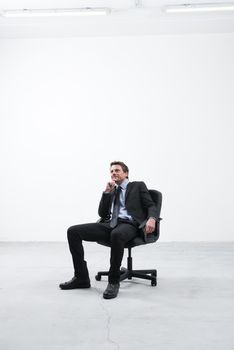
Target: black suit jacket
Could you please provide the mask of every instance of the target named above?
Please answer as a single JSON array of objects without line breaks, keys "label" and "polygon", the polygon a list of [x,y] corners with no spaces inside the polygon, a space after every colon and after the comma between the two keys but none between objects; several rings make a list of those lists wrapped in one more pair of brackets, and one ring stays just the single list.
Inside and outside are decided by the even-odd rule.
[{"label": "black suit jacket", "polygon": [[[154,217],[157,221],[158,217],[158,211],[144,182],[135,181],[133,182],[129,182],[127,187],[125,199],[125,205],[128,212],[132,217],[139,225],[139,229],[144,228],[145,224],[149,217]],[[102,220],[102,221],[109,220],[111,213],[111,207],[114,191],[108,193],[103,193],[99,206],[98,213]]]}]

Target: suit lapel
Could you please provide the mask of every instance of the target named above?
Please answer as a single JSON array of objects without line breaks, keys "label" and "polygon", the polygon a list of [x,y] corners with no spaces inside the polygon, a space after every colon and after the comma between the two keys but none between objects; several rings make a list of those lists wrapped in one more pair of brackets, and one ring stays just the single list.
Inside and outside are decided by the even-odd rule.
[{"label": "suit lapel", "polygon": [[126,202],[129,192],[131,192],[132,187],[133,183],[131,182],[129,182],[126,190],[125,201]]}]

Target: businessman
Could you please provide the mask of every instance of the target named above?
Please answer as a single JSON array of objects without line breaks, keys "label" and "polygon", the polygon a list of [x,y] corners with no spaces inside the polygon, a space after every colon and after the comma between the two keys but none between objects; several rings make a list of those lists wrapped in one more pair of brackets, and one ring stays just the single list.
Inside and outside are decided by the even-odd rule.
[{"label": "businessman", "polygon": [[108,182],[101,198],[98,212],[101,219],[99,223],[91,223],[72,226],[68,229],[67,236],[74,267],[74,276],[70,281],[59,284],[60,288],[64,290],[80,288],[90,288],[90,280],[86,261],[84,259],[84,251],[82,241],[107,241],[110,245],[110,264],[107,287],[103,294],[104,299],[111,299],[117,297],[119,291],[120,273],[120,269],[126,243],[138,235],[142,234],[146,235],[154,232],[157,218],[157,211],[146,186],[144,182],[137,182],[139,181],[130,182],[128,178],[129,172],[127,165],[120,161],[115,161],[110,164],[110,169],[111,181]]}]

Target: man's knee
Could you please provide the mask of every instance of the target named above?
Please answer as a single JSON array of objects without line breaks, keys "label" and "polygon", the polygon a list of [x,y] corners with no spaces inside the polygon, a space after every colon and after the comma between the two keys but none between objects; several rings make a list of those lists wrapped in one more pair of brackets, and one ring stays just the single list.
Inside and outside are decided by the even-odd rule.
[{"label": "man's knee", "polygon": [[73,238],[74,234],[74,226],[72,226],[68,228],[67,232],[67,236],[68,240],[71,240]]},{"label": "man's knee", "polygon": [[94,241],[93,236],[96,236],[97,224],[95,223],[90,223],[86,224],[81,224],[72,226],[68,228],[67,233],[68,240],[78,239],[85,240],[89,240]]},{"label": "man's knee", "polygon": [[81,225],[76,225],[69,227],[67,231],[67,237],[69,241],[74,239],[74,238],[79,236],[79,230],[80,232],[79,227]]}]

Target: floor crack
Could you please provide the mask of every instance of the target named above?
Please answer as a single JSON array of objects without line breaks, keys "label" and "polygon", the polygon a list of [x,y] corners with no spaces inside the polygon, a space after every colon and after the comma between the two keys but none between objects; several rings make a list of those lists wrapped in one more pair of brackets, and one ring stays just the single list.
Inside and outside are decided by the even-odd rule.
[{"label": "floor crack", "polygon": [[97,292],[101,299],[101,307],[105,313],[107,317],[106,328],[107,333],[107,337],[106,338],[108,343],[113,345],[118,350],[120,350],[120,345],[118,343],[111,339],[111,334],[110,336],[111,331],[110,326],[111,328],[111,316],[106,308],[104,304],[104,300],[102,294],[103,293],[99,291],[97,287],[94,286],[94,288]]}]

